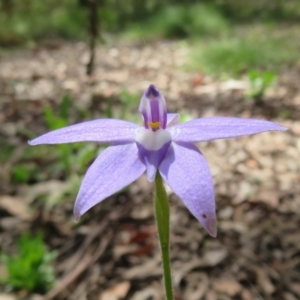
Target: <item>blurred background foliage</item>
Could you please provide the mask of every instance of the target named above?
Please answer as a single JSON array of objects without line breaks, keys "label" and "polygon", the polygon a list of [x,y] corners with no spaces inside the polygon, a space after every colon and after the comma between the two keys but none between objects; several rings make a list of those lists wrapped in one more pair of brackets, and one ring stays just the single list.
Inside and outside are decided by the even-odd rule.
[{"label": "blurred background foliage", "polygon": [[245,74],[251,69],[267,70],[277,72],[297,61],[299,52],[298,39],[300,12],[300,0],[255,0],[251,1],[227,0],[187,0],[183,1],[175,0],[162,1],[154,0],[129,0],[125,1],[109,0],[0,0],[0,47],[21,46],[33,47],[37,43],[51,39],[78,40],[88,41],[91,22],[90,6],[92,1],[98,1],[98,24],[101,40],[108,34],[113,34],[122,39],[131,40],[180,39],[188,40],[191,56],[190,70],[199,70],[219,77],[224,75],[237,76]]},{"label": "blurred background foliage", "polygon": [[[255,0],[251,1],[227,0],[204,0],[200,1],[194,0],[187,0],[183,1],[175,0],[162,1],[156,0],[129,0],[125,1],[113,0],[99,0],[99,13],[102,31],[113,32],[118,32],[134,28],[139,28],[143,31],[150,31],[147,35],[169,38],[187,37],[202,34],[218,34],[226,29],[230,25],[253,22],[265,22],[269,23],[278,22],[298,22],[300,17],[300,2],[296,0]],[[0,0],[0,44],[5,45],[11,45],[53,37],[73,39],[81,39],[85,37],[88,24],[87,15],[88,0]]]},{"label": "blurred background foliage", "polygon": [[28,232],[24,232],[18,241],[18,254],[13,255],[1,252],[0,259],[4,261],[7,269],[7,275],[4,277],[0,277],[0,283],[4,285],[7,291],[25,288],[27,291],[44,293],[52,286],[55,280],[53,267],[51,264],[54,259],[56,254],[54,251],[49,252],[43,240],[43,235],[40,231],[36,236],[31,236]]}]

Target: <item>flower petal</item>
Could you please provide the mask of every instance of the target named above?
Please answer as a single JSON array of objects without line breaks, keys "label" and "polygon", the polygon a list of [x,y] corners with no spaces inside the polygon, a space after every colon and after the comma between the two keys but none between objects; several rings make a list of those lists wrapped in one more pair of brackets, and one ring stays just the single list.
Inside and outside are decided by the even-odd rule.
[{"label": "flower petal", "polygon": [[288,129],[276,123],[268,121],[253,119],[248,119],[229,117],[209,117],[207,118],[202,118],[179,124],[168,129],[167,130],[171,133],[173,141],[184,142],[195,142],[206,141],[224,138],[229,138],[236,137],[258,133],[268,131],[284,131]]},{"label": "flower petal", "polygon": [[193,144],[180,144],[172,143],[164,159],[160,165],[159,170],[163,178],[173,191],[184,203],[190,211],[202,224],[211,236],[215,237],[217,233],[216,224],[216,218],[214,194],[212,177],[206,160],[200,151]]},{"label": "flower petal", "polygon": [[169,147],[171,143],[171,141],[170,141],[165,144],[159,149],[154,151],[152,150],[148,150],[141,144],[137,143],[137,146],[139,150],[140,156],[146,166],[146,170],[147,176],[149,182],[153,182],[154,181],[157,170],[158,167],[161,162],[166,154]]},{"label": "flower petal", "polygon": [[74,210],[74,214],[77,219],[92,207],[108,197],[131,183],[143,174],[146,168],[144,164],[140,160],[137,147],[135,143],[110,146],[100,154],[88,170],[84,178],[75,203]]},{"label": "flower petal", "polygon": [[157,88],[152,84],[148,88],[144,93],[140,102],[139,109],[138,107],[139,112],[143,115],[145,128],[153,128],[154,125],[156,130],[157,128],[164,129],[166,128],[167,118],[167,113],[166,102],[163,96]]},{"label": "flower petal", "polygon": [[121,120],[113,119],[99,119],[85,122],[73,125],[67,127],[52,131],[30,141],[29,142],[30,145],[47,144],[54,144],[69,143],[86,141],[101,142],[126,142],[133,141],[135,136],[136,131],[142,127],[133,123]]},{"label": "flower petal", "polygon": [[163,159],[170,145],[171,141],[171,137],[170,133],[165,130],[159,129],[157,131],[153,131],[148,129],[143,129],[138,132],[135,139],[142,160],[146,166],[148,180],[152,182],[154,181],[157,169],[159,165]]},{"label": "flower petal", "polygon": [[180,120],[180,115],[175,113],[168,113],[167,116],[167,127],[169,127],[179,124]]}]

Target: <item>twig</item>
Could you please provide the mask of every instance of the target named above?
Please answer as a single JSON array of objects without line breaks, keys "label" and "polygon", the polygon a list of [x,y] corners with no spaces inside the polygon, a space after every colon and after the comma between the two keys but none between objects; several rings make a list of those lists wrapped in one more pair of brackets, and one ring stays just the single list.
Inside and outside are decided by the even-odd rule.
[{"label": "twig", "polygon": [[73,266],[80,260],[93,242],[96,237],[100,236],[100,234],[104,231],[108,224],[107,220],[98,226],[93,229],[93,230],[88,236],[85,240],[84,242],[76,253],[65,261],[64,262],[65,267],[64,268],[64,273],[68,273]]},{"label": "twig", "polygon": [[[92,251],[88,251],[84,257],[80,260],[73,271],[65,275],[53,289],[49,291],[47,295],[46,294],[45,299],[49,300],[54,298],[64,290],[82,274],[89,266],[94,264],[100,257],[103,253],[108,245],[110,241],[111,240],[104,237],[101,241],[100,245],[95,249]],[[108,231],[108,235],[112,234]]]},{"label": "twig", "polygon": [[89,0],[88,2],[89,8],[88,6],[89,12],[89,24],[90,44],[90,57],[89,61],[87,65],[87,75],[91,76],[93,74],[96,52],[96,40],[98,36],[99,30],[98,25],[99,27],[98,8],[98,0]]}]

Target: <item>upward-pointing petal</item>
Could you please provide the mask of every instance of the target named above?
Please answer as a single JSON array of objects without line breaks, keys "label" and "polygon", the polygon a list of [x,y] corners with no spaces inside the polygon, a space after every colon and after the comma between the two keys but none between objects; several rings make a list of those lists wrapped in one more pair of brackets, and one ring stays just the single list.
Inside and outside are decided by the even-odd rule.
[{"label": "upward-pointing petal", "polygon": [[97,119],[99,120],[94,120],[80,123],[52,131],[30,141],[29,142],[30,145],[47,144],[54,144],[69,143],[86,141],[101,142],[129,142],[134,140],[135,134],[137,130],[141,127],[133,123],[121,120],[113,119]]},{"label": "upward-pointing petal", "polygon": [[155,126],[155,129],[165,129],[167,121],[167,113],[166,102],[163,96],[157,88],[152,84],[151,84],[145,92],[142,97],[139,107],[139,112],[143,115],[145,128],[154,128],[151,126]]},{"label": "upward-pointing petal", "polygon": [[110,146],[100,154],[88,170],[84,178],[75,203],[74,210],[74,214],[77,219],[92,207],[103,200],[131,183],[143,174],[146,168],[139,158],[137,146],[134,142],[130,144]]},{"label": "upward-pointing petal", "polygon": [[191,144],[181,145],[174,143],[172,143],[164,159],[160,165],[159,170],[163,178],[173,191],[184,203],[191,212],[202,224],[211,236],[215,237],[217,233],[216,224],[216,217],[213,184],[212,178],[205,158],[195,146]]},{"label": "upward-pointing petal", "polygon": [[213,140],[217,139],[230,138],[253,134],[268,131],[284,131],[288,129],[276,123],[268,121],[253,119],[240,118],[230,117],[209,117],[207,118],[202,118],[179,124],[169,128],[170,129],[166,129],[171,133],[173,141],[184,142],[196,142]]}]

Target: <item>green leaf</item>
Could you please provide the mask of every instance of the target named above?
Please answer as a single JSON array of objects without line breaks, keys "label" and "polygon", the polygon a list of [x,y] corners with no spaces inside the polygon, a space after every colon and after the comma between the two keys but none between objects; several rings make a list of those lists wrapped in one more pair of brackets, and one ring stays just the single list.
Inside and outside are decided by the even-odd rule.
[{"label": "green leaf", "polygon": [[24,289],[33,292],[45,293],[50,289],[54,282],[54,270],[51,264],[55,257],[55,252],[48,252],[47,248],[43,241],[43,236],[41,232],[34,237],[29,234],[26,231],[20,238],[18,242],[18,254],[14,256],[10,254],[4,254],[0,257],[7,269],[7,278],[0,278],[4,285],[12,287],[14,289]]}]

